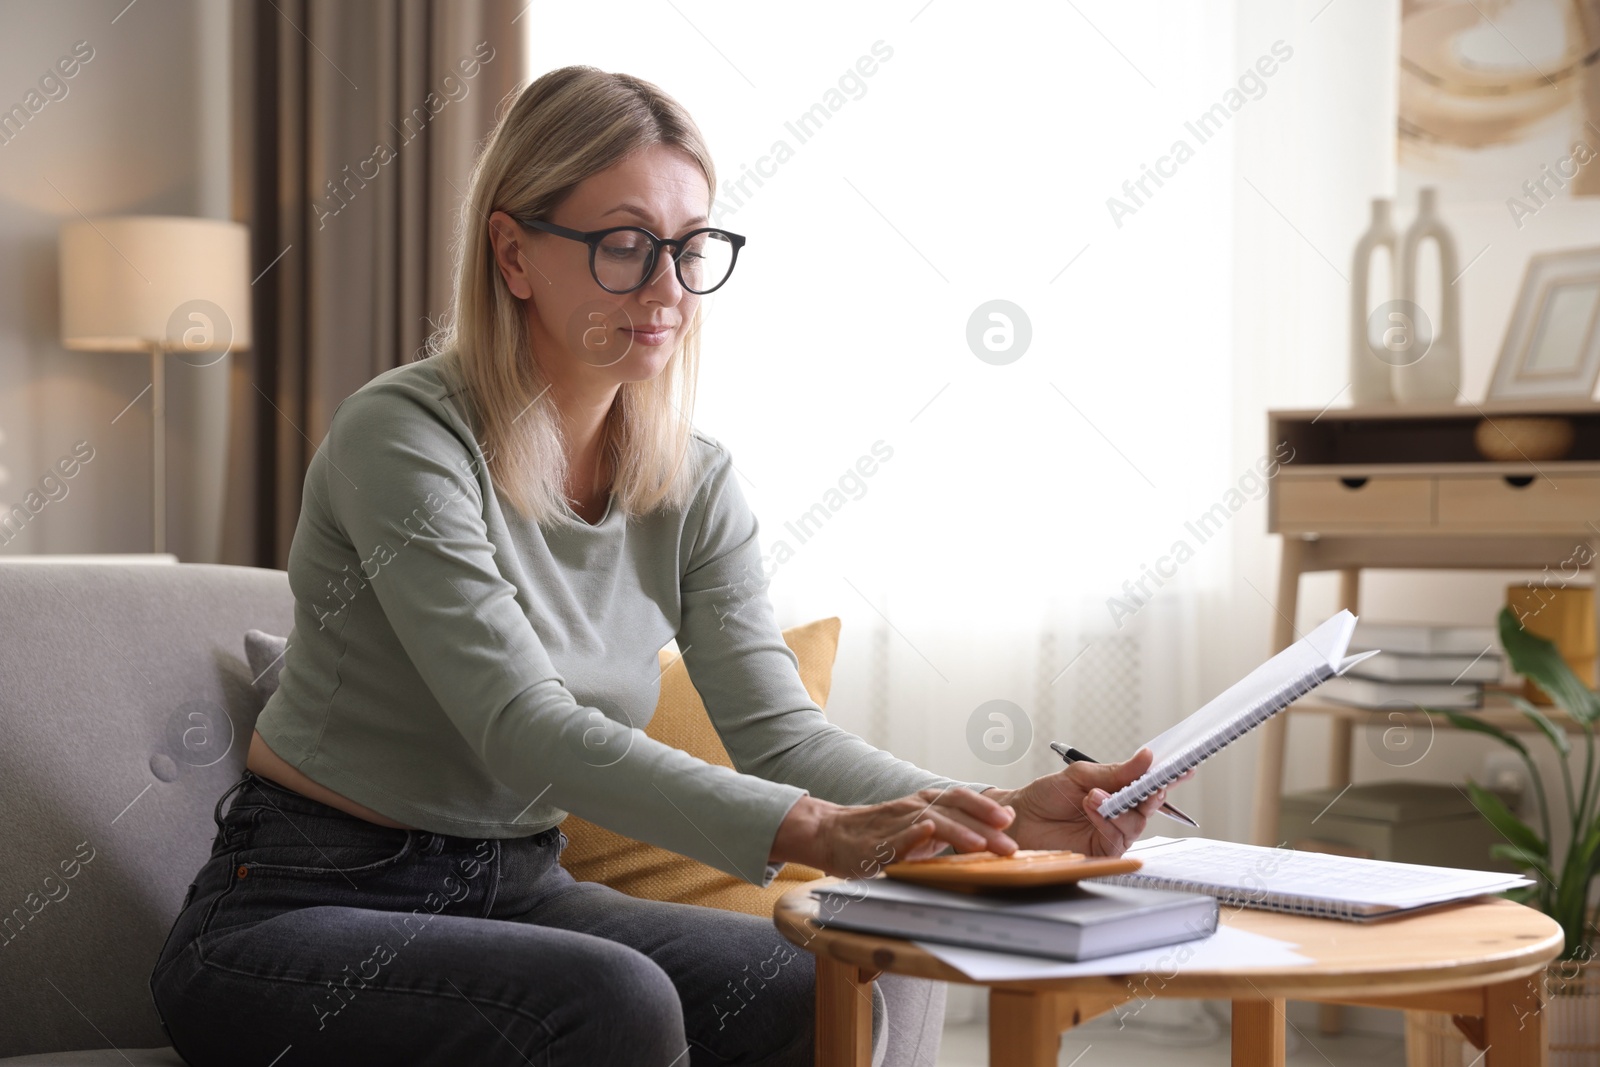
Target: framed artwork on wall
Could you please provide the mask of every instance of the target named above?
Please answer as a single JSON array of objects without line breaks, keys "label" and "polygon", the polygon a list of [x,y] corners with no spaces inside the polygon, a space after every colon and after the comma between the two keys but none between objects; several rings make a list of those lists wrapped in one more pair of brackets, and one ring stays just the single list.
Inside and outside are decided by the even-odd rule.
[{"label": "framed artwork on wall", "polygon": [[[1397,136],[1397,191],[1402,202],[1412,200],[1421,186],[1437,187],[1442,205],[1505,202],[1514,225],[1540,210],[1552,198],[1600,195],[1600,96],[1586,89],[1600,46],[1600,11],[1593,0],[1405,0],[1400,6]],[[1523,189],[1530,176],[1537,184]]]}]

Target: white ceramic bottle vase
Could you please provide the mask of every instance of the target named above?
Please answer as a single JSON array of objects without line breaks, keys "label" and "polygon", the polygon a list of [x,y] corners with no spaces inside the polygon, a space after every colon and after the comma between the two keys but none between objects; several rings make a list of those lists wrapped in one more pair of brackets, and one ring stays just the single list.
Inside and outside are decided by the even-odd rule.
[{"label": "white ceramic bottle vase", "polygon": [[[1415,351],[1391,368],[1391,382],[1395,398],[1406,403],[1434,401],[1454,402],[1458,399],[1461,373],[1459,292],[1453,283],[1459,273],[1457,250],[1453,238],[1437,213],[1436,188],[1426,186],[1419,190],[1417,215],[1406,231],[1401,244],[1401,273],[1400,296],[1404,313],[1413,315]],[[1439,256],[1440,304],[1436,317],[1419,306],[1417,292],[1419,245],[1428,238],[1434,238]]]},{"label": "white ceramic bottle vase", "polygon": [[[1351,299],[1349,367],[1351,402],[1356,405],[1390,402],[1394,399],[1391,384],[1391,366],[1380,349],[1375,351],[1369,331],[1369,318],[1393,295],[1386,289],[1396,284],[1398,235],[1391,221],[1391,201],[1385,197],[1371,200],[1372,216],[1369,227],[1356,243],[1351,281]],[[1370,271],[1373,254],[1378,248],[1387,252],[1387,288],[1379,293],[1371,293]]]}]

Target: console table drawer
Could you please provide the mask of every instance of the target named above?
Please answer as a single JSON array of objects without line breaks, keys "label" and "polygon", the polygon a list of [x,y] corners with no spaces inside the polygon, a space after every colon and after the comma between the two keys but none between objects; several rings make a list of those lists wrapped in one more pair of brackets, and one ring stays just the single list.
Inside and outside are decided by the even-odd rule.
[{"label": "console table drawer", "polygon": [[1565,525],[1582,526],[1591,521],[1600,522],[1600,476],[1561,473],[1551,478],[1540,476],[1510,479],[1499,476],[1440,478],[1438,492],[1438,522],[1441,527],[1476,528],[1542,525]]},{"label": "console table drawer", "polygon": [[1363,478],[1325,477],[1279,477],[1276,488],[1277,516],[1279,528],[1315,530],[1357,526],[1426,526],[1432,522],[1434,479],[1428,477],[1382,476]]}]

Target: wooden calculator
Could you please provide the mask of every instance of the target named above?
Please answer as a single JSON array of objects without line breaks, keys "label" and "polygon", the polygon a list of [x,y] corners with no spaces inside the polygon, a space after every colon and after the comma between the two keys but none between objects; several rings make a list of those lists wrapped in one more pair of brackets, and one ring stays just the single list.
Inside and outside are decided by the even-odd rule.
[{"label": "wooden calculator", "polygon": [[1131,857],[1111,858],[1091,857],[1069,850],[1019,850],[1007,857],[986,851],[949,854],[926,859],[891,863],[883,868],[884,876],[930,886],[957,889],[998,888],[1020,888],[1069,883],[1083,879],[1127,873],[1140,869],[1142,861]]}]

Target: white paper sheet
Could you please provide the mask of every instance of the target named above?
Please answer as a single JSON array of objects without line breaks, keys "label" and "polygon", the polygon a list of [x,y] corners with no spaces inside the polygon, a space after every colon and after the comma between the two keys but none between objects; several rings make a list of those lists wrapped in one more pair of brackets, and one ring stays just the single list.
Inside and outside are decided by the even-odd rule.
[{"label": "white paper sheet", "polygon": [[1295,951],[1298,946],[1289,942],[1221,925],[1211,936],[1176,944],[1077,962],[1068,962],[916,940],[919,947],[977,981],[994,981],[1056,978],[1090,975],[1154,973],[1170,977],[1174,971],[1227,968],[1273,968],[1311,964],[1311,959]]}]

